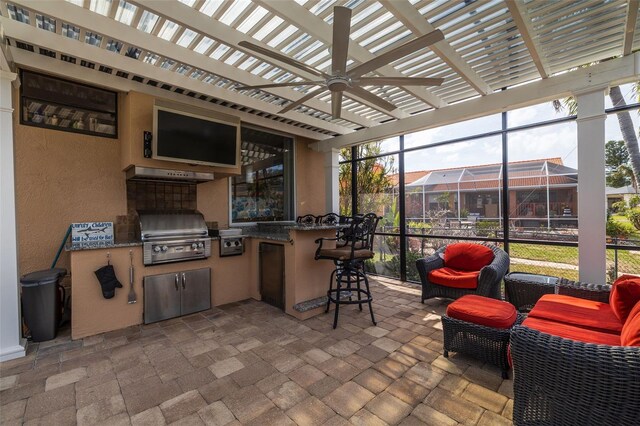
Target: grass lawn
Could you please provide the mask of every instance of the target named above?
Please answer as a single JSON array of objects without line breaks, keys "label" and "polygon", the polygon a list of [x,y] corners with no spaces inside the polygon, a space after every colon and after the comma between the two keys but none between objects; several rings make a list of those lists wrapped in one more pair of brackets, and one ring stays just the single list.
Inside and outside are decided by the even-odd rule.
[{"label": "grass lawn", "polygon": [[544,266],[531,265],[521,264],[512,264],[510,270],[512,272],[522,272],[538,274],[546,275],[565,278],[572,280],[578,280],[578,271],[574,270],[562,269]]},{"label": "grass lawn", "polygon": [[[573,265],[578,265],[578,249],[574,247],[553,246],[516,243],[510,243],[510,257],[534,260],[548,262],[563,263]],[[640,270],[640,251],[618,250],[618,262],[621,270],[627,271]],[[607,262],[613,262],[615,257],[614,250],[607,250]]]}]

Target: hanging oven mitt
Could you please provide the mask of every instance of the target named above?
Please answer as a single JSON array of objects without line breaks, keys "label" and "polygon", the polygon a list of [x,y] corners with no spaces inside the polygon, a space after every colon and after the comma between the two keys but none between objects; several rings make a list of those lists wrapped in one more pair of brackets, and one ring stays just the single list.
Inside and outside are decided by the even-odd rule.
[{"label": "hanging oven mitt", "polygon": [[102,289],[103,297],[107,299],[113,298],[115,294],[115,288],[123,288],[122,284],[117,280],[113,266],[114,265],[109,264],[102,267],[94,272],[99,281]]}]

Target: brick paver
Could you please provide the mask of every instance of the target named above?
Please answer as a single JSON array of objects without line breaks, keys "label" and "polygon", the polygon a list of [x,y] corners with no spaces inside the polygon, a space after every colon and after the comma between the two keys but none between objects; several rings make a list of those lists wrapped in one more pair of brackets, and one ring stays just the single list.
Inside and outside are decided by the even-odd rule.
[{"label": "brick paver", "polygon": [[511,424],[513,405],[513,381],[501,379],[499,371],[474,359],[453,353],[447,358],[442,357],[442,331],[439,319],[446,309],[446,301],[432,300],[420,304],[420,288],[391,280],[371,278],[373,305],[378,325],[372,326],[367,309],[360,313],[356,306],[341,308],[339,328],[332,330],[333,314],[321,315],[305,321],[299,321],[264,303],[250,300],[155,324],[130,327],[72,342],[64,329],[55,340],[28,345],[26,357],[0,364],[0,424],[18,424],[29,421],[39,424],[169,424],[314,424],[318,425],[433,424]]}]

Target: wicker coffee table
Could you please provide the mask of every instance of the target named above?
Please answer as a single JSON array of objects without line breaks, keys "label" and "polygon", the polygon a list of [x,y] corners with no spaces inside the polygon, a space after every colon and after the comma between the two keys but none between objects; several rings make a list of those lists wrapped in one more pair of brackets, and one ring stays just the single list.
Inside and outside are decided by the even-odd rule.
[{"label": "wicker coffee table", "polygon": [[544,275],[519,272],[511,272],[504,277],[506,300],[515,306],[518,312],[527,312],[531,310],[535,304],[543,295],[556,293],[556,289],[560,278]]}]

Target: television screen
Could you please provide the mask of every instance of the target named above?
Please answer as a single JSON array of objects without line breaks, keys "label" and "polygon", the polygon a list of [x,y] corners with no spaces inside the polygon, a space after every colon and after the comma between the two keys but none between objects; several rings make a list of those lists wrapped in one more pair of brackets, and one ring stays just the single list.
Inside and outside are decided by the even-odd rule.
[{"label": "television screen", "polygon": [[156,107],[154,145],[154,158],[188,163],[232,167],[237,167],[238,141],[238,126],[216,121],[207,117],[191,115]]}]

